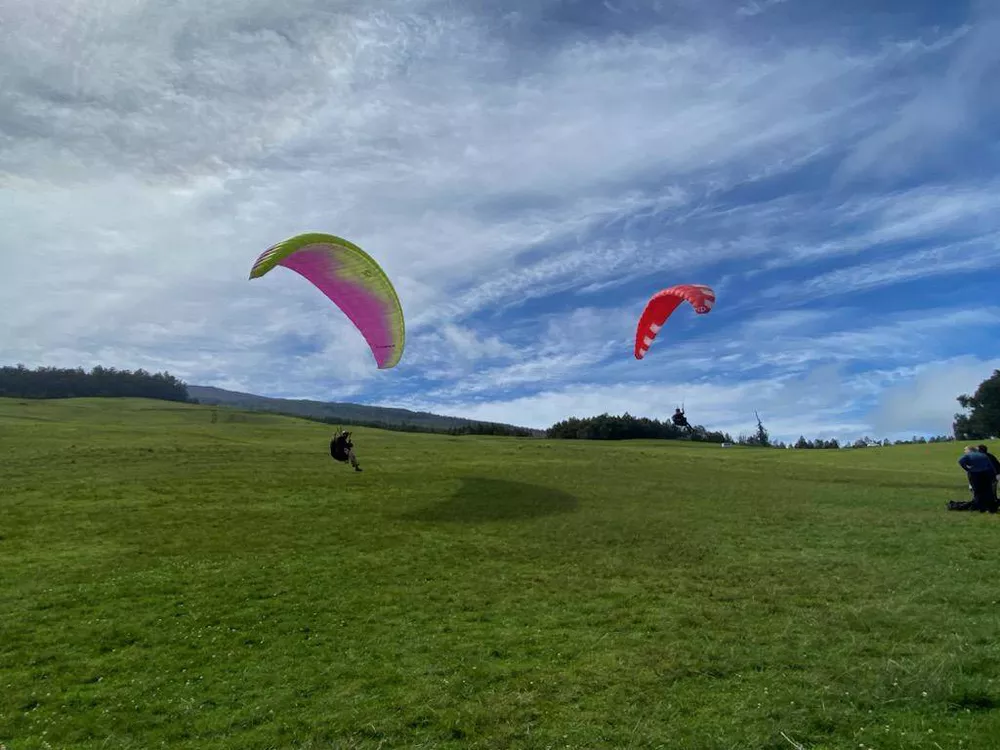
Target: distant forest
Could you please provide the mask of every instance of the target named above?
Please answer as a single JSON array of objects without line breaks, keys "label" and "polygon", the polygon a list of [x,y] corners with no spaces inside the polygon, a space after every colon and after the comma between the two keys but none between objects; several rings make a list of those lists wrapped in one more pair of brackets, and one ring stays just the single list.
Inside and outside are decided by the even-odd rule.
[{"label": "distant forest", "polygon": [[955,439],[946,435],[927,438],[916,436],[909,440],[874,440],[866,436],[851,443],[842,444],[836,439],[825,440],[821,438],[811,441],[802,436],[794,445],[772,440],[758,416],[756,432],[749,434],[741,434],[734,439],[727,433],[708,430],[701,426],[693,426],[690,431],[675,426],[672,422],[633,416],[627,413],[619,416],[606,414],[584,419],[573,418],[557,423],[547,430],[546,437],[554,439],[609,440],[649,439],[684,440],[754,447],[810,449],[831,449],[881,447],[893,444],[897,445],[948,442]]},{"label": "distant forest", "polygon": [[133,397],[185,402],[189,401],[187,386],[181,381],[165,372],[153,374],[141,369],[133,371],[97,366],[88,372],[81,368],[66,368],[42,367],[32,370],[22,365],[0,367],[0,397],[51,399],[83,397]]},{"label": "distant forest", "polygon": [[330,416],[312,416],[276,411],[274,413],[345,427],[357,426],[403,432],[443,434],[456,436],[463,435],[488,435],[514,437],[533,437],[533,432],[528,429],[504,424],[484,422],[476,422],[448,427],[441,427],[403,422],[399,423],[394,423],[376,420],[341,419]]},{"label": "distant forest", "polygon": [[[758,416],[756,433],[749,435],[739,435],[735,440],[727,433],[715,431],[696,425],[689,430],[676,427],[672,422],[624,414],[619,416],[604,414],[587,418],[572,418],[556,423],[544,432],[503,424],[487,422],[470,422],[448,426],[410,423],[404,420],[395,422],[373,419],[340,418],[335,415],[311,415],[267,408],[270,412],[345,427],[359,426],[396,431],[459,435],[489,435],[515,437],[534,437],[542,435],[552,439],[601,440],[660,439],[779,448],[824,449],[879,447],[891,444],[889,440],[873,440],[867,436],[842,446],[836,439],[811,441],[803,437],[791,445],[771,440]],[[0,397],[51,399],[82,397],[127,397],[198,403],[189,393],[187,385],[167,372],[151,373],[141,369],[133,371],[97,366],[88,372],[81,368],[40,367],[33,369],[18,365],[0,367]],[[909,440],[896,440],[893,444],[951,442],[955,437],[940,435],[928,439],[916,436]],[[988,386],[1000,385],[1000,370],[979,389],[985,393]],[[978,398],[996,411],[996,404],[977,392]],[[964,396],[960,400],[973,401],[972,397]]]},{"label": "distant forest", "polygon": [[611,440],[644,439],[685,439],[698,442],[727,443],[735,442],[729,434],[710,431],[700,426],[692,426],[691,430],[679,428],[672,423],[644,417],[636,417],[627,413],[620,416],[605,414],[585,419],[571,418],[557,423],[547,430],[546,437],[556,439]]},{"label": "distant forest", "polygon": [[[29,369],[23,365],[0,367],[0,397],[49,399],[91,397],[146,398],[198,404],[198,399],[191,398],[186,384],[167,372],[153,374],[141,369],[134,371],[97,366],[88,372],[80,368],[66,368],[44,367]],[[474,422],[446,427],[374,420],[346,419],[333,416],[318,416],[272,411],[277,414],[346,427],[358,426],[405,432],[416,432],[458,435],[491,435],[521,437],[532,437],[532,430],[508,425],[483,422]]]}]

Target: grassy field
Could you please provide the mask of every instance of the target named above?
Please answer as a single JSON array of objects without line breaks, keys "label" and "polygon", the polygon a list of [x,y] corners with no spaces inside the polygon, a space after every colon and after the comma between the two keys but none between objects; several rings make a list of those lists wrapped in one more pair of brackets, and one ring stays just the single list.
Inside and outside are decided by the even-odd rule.
[{"label": "grassy field", "polygon": [[0,401],[0,742],[9,750],[36,748],[708,748],[984,748],[1000,746],[1000,518],[943,510],[947,499],[968,497],[955,445],[911,446],[853,451],[780,451],[647,442],[604,444],[355,431],[363,474],[330,461],[328,427],[304,421],[220,410],[217,424],[206,407],[135,400]]}]

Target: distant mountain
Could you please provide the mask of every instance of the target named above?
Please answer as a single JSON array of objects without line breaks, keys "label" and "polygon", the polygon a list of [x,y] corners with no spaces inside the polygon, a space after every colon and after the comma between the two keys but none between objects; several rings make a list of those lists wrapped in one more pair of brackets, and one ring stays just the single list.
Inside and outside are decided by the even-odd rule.
[{"label": "distant mountain", "polygon": [[495,425],[505,431],[516,431],[541,436],[542,431],[505,424],[485,423],[473,420],[405,409],[372,406],[350,403],[266,397],[207,386],[187,385],[189,397],[203,404],[229,406],[254,411],[262,411],[285,414],[334,423],[382,426],[389,428],[441,432],[468,430],[487,424]]}]

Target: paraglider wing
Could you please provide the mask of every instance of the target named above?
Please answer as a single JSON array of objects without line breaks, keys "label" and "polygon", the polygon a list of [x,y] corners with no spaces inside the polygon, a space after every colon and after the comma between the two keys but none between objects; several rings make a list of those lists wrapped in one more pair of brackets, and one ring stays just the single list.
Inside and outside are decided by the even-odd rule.
[{"label": "paraglider wing", "polygon": [[262,277],[276,266],[283,266],[303,276],[339,307],[358,329],[368,343],[379,369],[392,368],[400,361],[405,343],[405,324],[399,299],[391,282],[381,267],[362,249],[346,240],[329,234],[307,233],[287,239],[265,250],[256,260],[251,270],[250,279]]},{"label": "paraglider wing", "polygon": [[655,294],[648,302],[637,324],[634,355],[636,359],[643,359],[656,336],[666,321],[682,301],[687,301],[694,309],[697,314],[706,314],[711,310],[715,302],[715,293],[709,286],[694,284],[683,284],[667,288]]}]

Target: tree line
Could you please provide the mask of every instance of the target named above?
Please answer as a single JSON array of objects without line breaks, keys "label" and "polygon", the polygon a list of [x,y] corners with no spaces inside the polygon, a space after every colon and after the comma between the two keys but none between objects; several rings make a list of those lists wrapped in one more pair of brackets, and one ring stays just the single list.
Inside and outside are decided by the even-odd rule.
[{"label": "tree line", "polygon": [[955,440],[954,436],[939,435],[928,438],[921,436],[914,436],[909,439],[897,439],[893,441],[886,439],[873,439],[867,436],[860,438],[849,444],[842,444],[835,438],[827,440],[820,438],[813,440],[809,440],[802,436],[791,446],[797,449],[839,449],[843,447],[863,448],[868,447],[880,447],[894,445],[923,444],[946,442],[951,442]]},{"label": "tree line", "polygon": [[150,373],[142,369],[133,371],[97,366],[88,371],[81,368],[40,367],[32,370],[20,365],[0,367],[0,397],[51,399],[85,397],[133,397],[186,402],[190,400],[186,384],[166,372]]},{"label": "tree line", "polygon": [[914,436],[910,439],[879,440],[864,436],[848,444],[842,444],[836,439],[817,439],[809,440],[802,436],[793,444],[772,441],[758,414],[756,431],[752,434],[740,434],[735,441],[728,433],[710,431],[698,425],[689,431],[667,422],[626,414],[619,416],[604,414],[589,418],[570,418],[554,425],[545,433],[548,438],[567,439],[614,440],[633,439],[684,439],[696,441],[779,448],[816,449],[864,448],[894,445],[937,443],[959,440],[968,441],[1000,438],[1000,368],[978,386],[975,393],[959,395],[956,400],[967,413],[954,415],[953,435],[939,435],[930,437]]},{"label": "tree line", "polygon": [[397,423],[373,420],[343,419],[331,416],[315,416],[278,412],[272,412],[281,415],[345,427],[362,427],[392,431],[414,433],[445,434],[454,436],[471,435],[485,435],[515,437],[533,437],[537,433],[529,429],[504,424],[487,422],[475,422],[447,427],[440,427],[424,424],[417,424],[406,422]]},{"label": "tree line", "polygon": [[645,417],[637,417],[627,413],[620,415],[604,414],[588,418],[571,418],[558,422],[546,430],[545,437],[557,439],[607,440],[646,439],[684,439],[701,442],[728,443],[734,442],[731,436],[725,433],[710,431],[701,426],[693,426],[690,430],[678,427],[671,423]]},{"label": "tree line", "polygon": [[[566,419],[553,425],[543,432],[499,423],[475,422],[449,427],[436,427],[403,423],[312,418],[322,422],[408,432],[425,432],[456,435],[490,435],[520,437],[544,436],[556,439],[614,440],[637,439],[672,439],[766,447],[809,449],[837,449],[844,447],[835,439],[807,440],[803,435],[791,447],[780,441],[772,441],[759,416],[756,431],[750,435],[741,434],[735,440],[727,433],[711,430],[699,425],[681,429],[671,422],[626,414],[612,415],[606,413],[594,417]],[[88,371],[81,368],[40,367],[33,369],[20,365],[0,367],[0,397],[33,398],[114,397],[133,397],[197,403],[189,394],[185,383],[166,372],[152,373],[139,369],[135,371],[97,366]],[[1000,370],[996,370],[973,393],[960,395],[956,400],[967,413],[954,415],[953,436],[914,437],[910,440],[896,440],[892,444],[929,443],[957,440],[980,440],[1000,437]],[[866,436],[855,441],[850,447],[884,446],[890,444],[888,440],[873,440]]]},{"label": "tree line", "polygon": [[1000,437],[1000,368],[981,383],[972,395],[964,394],[959,396],[957,400],[963,409],[968,411],[968,414],[956,414],[952,429],[957,440],[974,440]]},{"label": "tree line", "polygon": [[[79,368],[41,367],[30,369],[22,364],[0,367],[0,397],[35,399],[52,399],[90,397],[133,397],[192,403],[198,403],[197,399],[191,398],[185,383],[167,372],[151,373],[142,369],[132,370],[96,366],[89,371]],[[350,426],[361,426],[403,432],[421,432],[456,435],[489,435],[527,437],[534,435],[533,431],[515,426],[484,422],[474,422],[448,427],[343,419],[332,417],[304,417],[313,421]],[[302,414],[283,414],[287,416],[303,418]]]}]

